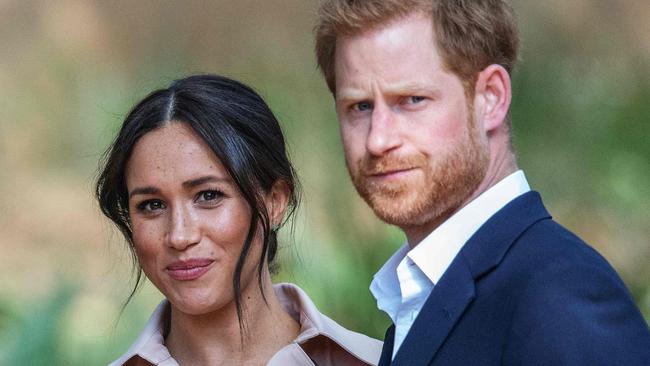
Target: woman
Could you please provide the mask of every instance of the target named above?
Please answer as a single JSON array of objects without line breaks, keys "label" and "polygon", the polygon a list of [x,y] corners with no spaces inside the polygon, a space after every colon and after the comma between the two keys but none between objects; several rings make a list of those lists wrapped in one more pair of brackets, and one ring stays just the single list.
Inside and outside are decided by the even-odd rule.
[{"label": "woman", "polygon": [[376,364],[380,354],[381,342],[347,330],[320,313],[302,290],[291,284],[272,285],[269,269],[277,252],[277,232],[293,211],[297,202],[296,182],[278,122],[264,101],[250,88],[228,78],[208,75],[198,75],[175,81],[169,88],[155,91],[135,106],[126,119],[106,158],[105,165],[97,182],[96,193],[102,210],[123,233],[139,269],[136,286],[143,272],[167,298],[157,308],[140,336],[128,351],[111,365],[359,365]]}]

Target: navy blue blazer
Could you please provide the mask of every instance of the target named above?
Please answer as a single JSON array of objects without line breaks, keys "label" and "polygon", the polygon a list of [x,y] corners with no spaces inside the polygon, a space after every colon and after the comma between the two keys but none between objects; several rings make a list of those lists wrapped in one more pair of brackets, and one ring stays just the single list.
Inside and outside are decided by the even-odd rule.
[{"label": "navy blue blazer", "polygon": [[543,205],[539,193],[529,192],[515,199],[489,219],[464,246],[432,291],[392,362],[391,358],[394,338],[394,325],[388,329],[379,365],[413,366],[426,365],[524,365],[528,366],[539,365],[650,365],[650,331],[624,284],[606,260],[577,237],[553,221]]}]

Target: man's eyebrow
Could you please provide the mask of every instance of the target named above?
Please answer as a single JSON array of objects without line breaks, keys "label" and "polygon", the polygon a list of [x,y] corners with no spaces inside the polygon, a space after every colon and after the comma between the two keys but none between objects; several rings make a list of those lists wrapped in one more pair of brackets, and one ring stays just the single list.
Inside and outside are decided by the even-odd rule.
[{"label": "man's eyebrow", "polygon": [[416,81],[410,80],[412,81],[397,82],[386,87],[386,93],[396,95],[414,95],[422,93],[425,94],[439,94],[440,90],[439,86],[434,85],[420,81],[414,80]]},{"label": "man's eyebrow", "polygon": [[402,93],[408,93],[410,92],[414,93],[419,92],[425,89],[429,90],[434,89],[436,89],[430,86],[426,86],[421,83],[417,82],[405,82],[407,83],[396,84],[393,89]]},{"label": "man's eyebrow", "polygon": [[187,189],[188,188],[193,188],[197,186],[199,186],[206,183],[221,182],[226,183],[231,182],[233,181],[229,178],[225,178],[212,175],[208,175],[210,176],[205,176],[189,180],[182,183],[183,187]]},{"label": "man's eyebrow", "polygon": [[[407,81],[386,86],[385,91],[389,94],[414,94],[423,93],[440,94],[439,88],[428,85],[423,85],[422,83],[415,81]],[[372,95],[368,95],[368,93],[360,89],[350,87],[341,89],[336,96],[336,103],[346,103],[344,102],[372,99]]]},{"label": "man's eyebrow", "polygon": [[359,89],[353,88],[346,88],[337,93],[335,100],[336,103],[351,101],[355,101],[367,99],[369,98],[366,92]]}]

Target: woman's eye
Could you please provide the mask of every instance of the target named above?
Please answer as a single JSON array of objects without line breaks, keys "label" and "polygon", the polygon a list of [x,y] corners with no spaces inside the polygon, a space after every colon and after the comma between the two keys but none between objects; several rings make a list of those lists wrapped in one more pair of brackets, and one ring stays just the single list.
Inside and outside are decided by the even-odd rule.
[{"label": "woman's eye", "polygon": [[165,204],[160,200],[146,200],[148,201],[144,201],[137,205],[137,207],[138,211],[147,212],[151,212],[165,208]]},{"label": "woman's eye", "polygon": [[197,196],[197,202],[207,202],[216,200],[223,196],[223,193],[219,191],[215,190],[207,190],[200,192]]}]

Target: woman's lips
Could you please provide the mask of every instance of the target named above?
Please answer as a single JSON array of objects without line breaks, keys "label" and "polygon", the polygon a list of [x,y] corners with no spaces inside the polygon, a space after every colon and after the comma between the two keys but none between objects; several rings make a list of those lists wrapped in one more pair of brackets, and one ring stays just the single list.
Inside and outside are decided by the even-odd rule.
[{"label": "woman's lips", "polygon": [[183,261],[176,261],[166,267],[166,269],[170,276],[175,279],[181,281],[188,281],[196,279],[200,277],[208,271],[209,271],[215,260],[199,258],[201,259],[191,259]]}]

